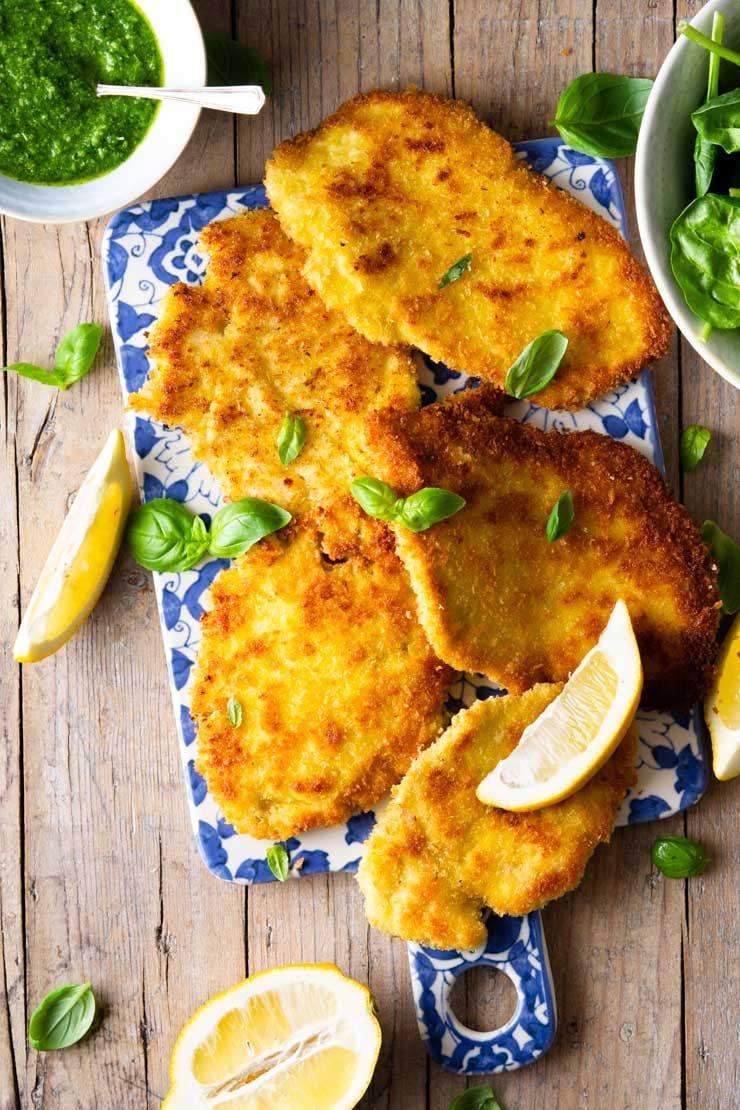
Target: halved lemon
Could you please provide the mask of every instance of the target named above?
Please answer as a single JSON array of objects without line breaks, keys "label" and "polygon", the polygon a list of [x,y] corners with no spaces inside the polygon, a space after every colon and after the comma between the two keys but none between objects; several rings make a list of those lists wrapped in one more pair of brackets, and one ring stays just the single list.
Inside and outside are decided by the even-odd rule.
[{"label": "halved lemon", "polygon": [[716,777],[721,780],[728,780],[740,774],[740,613],[732,624],[719,654],[715,681],[705,702],[704,713],[711,739],[713,756],[713,769]]},{"label": "halved lemon", "polygon": [[93,609],[106,583],[122,540],[131,500],[131,480],[121,431],[114,430],[81,485],[46,561],[21,623],[13,650],[15,660],[24,663],[36,662],[52,654],[67,642]]},{"label": "halved lemon", "polygon": [[217,1107],[226,1110],[350,1110],[361,1099],[373,1075],[381,1043],[381,1034],[370,991],[329,964],[283,966],[253,976],[211,999],[199,1009],[181,1031],[173,1051],[170,1068],[171,1088],[162,1110],[204,1110]]},{"label": "halved lemon", "polygon": [[642,690],[643,674],[640,656],[626,604],[620,600],[616,604],[596,645],[588,652],[561,691],[536,720],[526,727],[516,748],[477,787],[477,796],[481,802],[514,812],[543,808],[573,794],[600,769],[619,745],[634,717]]}]

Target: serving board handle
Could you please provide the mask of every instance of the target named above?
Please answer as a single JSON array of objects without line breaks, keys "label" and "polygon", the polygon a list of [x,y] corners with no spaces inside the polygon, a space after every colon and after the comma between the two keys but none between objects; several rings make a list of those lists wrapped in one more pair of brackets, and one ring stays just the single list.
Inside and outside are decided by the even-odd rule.
[{"label": "serving board handle", "polygon": [[[412,985],[420,1034],[430,1056],[447,1069],[462,1074],[489,1074],[518,1069],[532,1063],[548,1050],[555,1036],[557,1019],[553,985],[540,912],[534,912],[519,918],[490,915],[486,919],[487,936],[485,944],[475,950],[463,951],[433,949],[416,944],[408,944]],[[514,985],[517,995],[517,1005],[509,1021],[497,1029],[485,1032],[470,1029],[459,1020],[449,1003],[452,989],[457,977],[475,967],[492,967],[506,974]]]}]

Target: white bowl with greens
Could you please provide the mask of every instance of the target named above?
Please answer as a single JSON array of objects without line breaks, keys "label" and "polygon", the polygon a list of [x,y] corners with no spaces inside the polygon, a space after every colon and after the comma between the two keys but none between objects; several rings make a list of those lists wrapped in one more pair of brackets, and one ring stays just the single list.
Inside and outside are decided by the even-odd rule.
[{"label": "white bowl with greens", "polygon": [[[710,90],[710,51],[682,33],[671,50],[657,76],[643,116],[636,153],[635,189],[638,225],[649,268],[668,309],[682,333],[700,355],[725,379],[740,389],[740,195],[730,195],[740,184],[740,69],[729,59],[714,64],[715,76]],[[689,29],[711,39],[721,18],[721,46],[740,55],[740,4],[735,0],[710,0],[691,22]],[[721,93],[722,104],[703,106]]]}]

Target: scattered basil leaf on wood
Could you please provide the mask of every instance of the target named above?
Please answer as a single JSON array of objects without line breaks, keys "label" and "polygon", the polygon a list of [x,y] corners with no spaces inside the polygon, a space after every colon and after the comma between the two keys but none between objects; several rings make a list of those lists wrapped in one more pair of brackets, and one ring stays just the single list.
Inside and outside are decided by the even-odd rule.
[{"label": "scattered basil leaf on wood", "polygon": [[216,513],[212,521],[208,549],[209,553],[217,557],[232,558],[241,555],[266,536],[282,528],[289,523],[292,518],[287,510],[263,500],[252,498],[245,498],[225,506]]},{"label": "scattered basil leaf on wood", "polygon": [[549,122],[555,126],[566,143],[577,150],[593,156],[612,158],[634,154],[645,106],[653,85],[652,80],[604,73],[588,73],[575,78],[560,96],[554,119]]},{"label": "scattered basil leaf on wood", "polygon": [[[695,165],[695,183],[697,196],[703,196],[709,191],[717,160],[717,147],[703,138],[697,133],[695,141],[694,157]],[[720,60],[716,54],[710,54],[708,70],[707,93],[706,100],[709,101],[718,95],[719,65]],[[715,12],[713,17],[712,32],[712,41],[721,43],[724,25],[724,15],[720,12]]]},{"label": "scattered basil leaf on wood", "polygon": [[687,473],[692,472],[701,460],[711,439],[711,432],[706,427],[693,424],[686,427],[681,434],[680,445],[680,453],[682,468]]},{"label": "scattered basil leaf on wood", "polygon": [[716,42],[706,36],[693,27],[686,20],[681,20],[678,25],[678,32],[697,44],[703,47],[711,53],[736,65],[740,67],[740,53],[731,49]]},{"label": "scattered basil leaf on wood", "polygon": [[293,462],[300,452],[305,442],[307,435],[307,427],[305,421],[297,414],[286,412],[278,435],[277,445],[278,455],[281,463],[286,466]]},{"label": "scattered basil leaf on wood", "polygon": [[705,520],[701,526],[700,532],[706,543],[710,546],[713,557],[718,566],[718,588],[725,614],[733,614],[740,609],[740,547],[713,520]]},{"label": "scattered basil leaf on wood", "polygon": [[243,717],[243,709],[241,703],[233,694],[228,700],[227,705],[227,717],[232,727],[237,728],[241,726]]},{"label": "scattered basil leaf on wood", "polygon": [[740,150],[740,88],[713,98],[692,113],[691,119],[700,137],[713,145],[722,147],[726,153],[734,153]]},{"label": "scattered basil leaf on wood", "polygon": [[29,1044],[36,1050],[45,1052],[66,1048],[78,1042],[89,1030],[95,1017],[96,1002],[89,982],[79,985],[67,985],[59,987],[47,994],[30,1018],[28,1033]]},{"label": "scattered basil leaf on wood", "polygon": [[698,842],[682,836],[661,836],[653,842],[651,853],[653,865],[666,877],[676,879],[692,877],[700,875],[705,871],[711,861]]},{"label": "scattered basil leaf on wood", "polygon": [[36,365],[22,362],[2,367],[4,371],[17,373],[22,376],[35,381],[64,390],[85,376],[92,366],[99,347],[103,332],[102,325],[91,323],[83,323],[74,328],[63,337],[56,350],[54,369],[50,371]]},{"label": "scattered basil leaf on wood", "polygon": [[670,230],[671,252],[671,268],[689,308],[702,320],[716,328],[740,328],[740,283],[737,278],[740,265],[740,198],[708,194],[692,201],[676,219]]},{"label": "scattered basil leaf on wood", "polygon": [[266,854],[266,858],[268,866],[273,875],[281,882],[287,880],[290,866],[288,853],[285,847],[281,844],[277,844],[268,848]]},{"label": "scattered basil leaf on wood", "polygon": [[463,256],[448,269],[438,282],[438,288],[442,288],[456,281],[467,271],[472,267],[472,252]]},{"label": "scattered basil leaf on wood", "polygon": [[551,543],[564,536],[569,530],[574,519],[574,504],[571,490],[565,490],[551,509],[546,526],[546,539]]},{"label": "scattered basil leaf on wood", "polygon": [[209,86],[260,85],[265,93],[269,94],[272,88],[268,64],[254,48],[216,32],[204,32],[207,60],[207,82]]},{"label": "scattered basil leaf on wood", "polygon": [[550,330],[543,333],[528,344],[509,369],[506,376],[505,389],[508,394],[519,399],[524,399],[542,391],[550,382],[559,368],[568,346],[568,339],[561,331]]},{"label": "scattered basil leaf on wood", "polygon": [[159,571],[185,571],[200,561],[208,551],[209,543],[208,532],[201,518],[195,516],[181,503],[169,498],[157,498],[140,506],[131,514],[126,531],[126,541],[132,555],[137,562],[148,569]]},{"label": "scattered basil leaf on wood", "polygon": [[449,1110],[502,1110],[497,1100],[492,1089],[489,1085],[480,1085],[469,1088],[453,1098],[449,1106]]},{"label": "scattered basil leaf on wood", "polygon": [[402,525],[413,532],[420,532],[453,515],[465,506],[465,500],[452,491],[433,487],[425,487],[405,498],[399,497],[393,487],[378,479],[364,476],[354,480],[351,484],[352,495],[366,513],[373,517]]}]

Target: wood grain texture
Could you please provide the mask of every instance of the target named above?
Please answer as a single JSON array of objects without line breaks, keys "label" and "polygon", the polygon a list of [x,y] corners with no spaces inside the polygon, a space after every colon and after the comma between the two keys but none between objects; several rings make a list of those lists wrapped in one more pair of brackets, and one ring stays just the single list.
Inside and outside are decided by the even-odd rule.
[{"label": "wood grain texture", "polygon": [[[4,1004],[0,1011],[0,1109],[110,1110],[158,1107],[167,1089],[167,1063],[176,1032],[201,1001],[246,974],[281,963],[328,960],[372,987],[385,1034],[381,1058],[362,1110],[444,1110],[467,1083],[429,1063],[416,1032],[405,945],[368,928],[355,881],[342,875],[244,890],[213,879],[200,861],[190,831],[150,577],[123,555],[93,617],[69,645],[49,661],[20,670],[9,659],[20,607],[26,601],[69,500],[121,409],[109,337],[92,375],[65,395],[3,375],[0,568],[4,580],[0,787],[0,956]],[[699,881],[671,883],[652,872],[648,855],[655,828],[621,830],[597,853],[581,888],[544,913],[560,1013],[560,1030],[553,1050],[537,1066],[493,1080],[504,1110],[729,1108],[737,1091],[737,918],[734,894],[738,784],[715,785],[696,810],[663,826],[704,840],[717,862]],[[485,119],[513,140],[544,134],[560,91],[574,75],[592,68],[649,75],[656,70],[674,36],[672,0],[539,0],[198,0],[195,6],[206,27],[237,33],[272,61],[275,92],[257,120],[205,114],[187,150],[153,194],[162,196],[258,181],[274,144],[319,120],[360,89],[419,86],[469,99]],[[58,336],[83,318],[105,321],[99,248],[105,221],[63,228],[37,227],[5,219],[0,225],[0,356],[49,362]],[[737,395],[678,340],[653,377],[670,482],[698,521],[709,515],[737,535]],[[57,1055],[26,1052],[25,1031],[29,1012],[52,985],[89,977],[104,1005],[103,1023],[82,1046]],[[496,985],[463,985],[458,1006],[463,1019],[482,1028],[501,1018],[505,992]],[[699,471],[683,477],[677,456],[680,428],[691,421],[707,424],[715,438]],[[619,165],[631,214],[631,163]],[[677,17],[699,7],[679,0]]]}]

